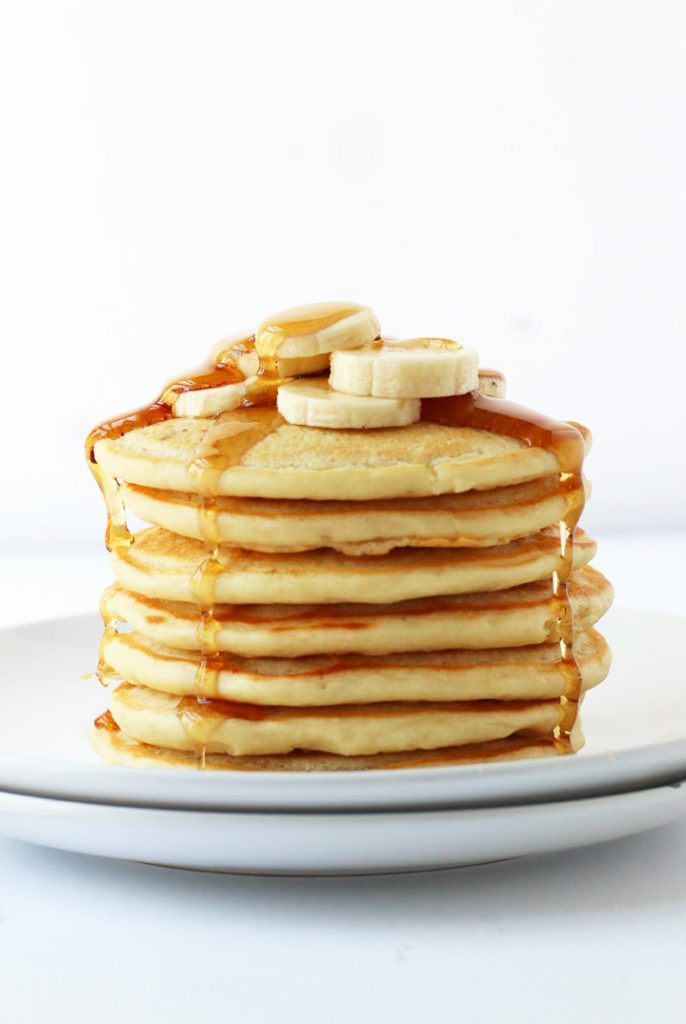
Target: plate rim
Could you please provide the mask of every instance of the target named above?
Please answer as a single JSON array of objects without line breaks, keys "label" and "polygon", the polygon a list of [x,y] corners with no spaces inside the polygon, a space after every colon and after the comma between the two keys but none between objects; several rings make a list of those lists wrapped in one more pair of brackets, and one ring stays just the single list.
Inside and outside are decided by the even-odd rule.
[{"label": "plate rim", "polygon": [[[300,773],[261,772],[257,774],[227,772],[202,778],[217,790],[224,789],[226,782],[240,780],[244,788],[237,800],[229,794],[212,793],[210,801],[197,798],[183,800],[172,796],[134,796],[136,781],[145,778],[171,790],[173,781],[196,786],[196,773],[190,769],[141,769],[103,764],[68,766],[46,759],[0,757],[0,793],[85,803],[154,809],[248,813],[349,813],[489,808],[530,805],[616,795],[662,786],[678,785],[686,780],[686,737],[612,753],[590,755],[574,765],[589,765],[588,769],[567,767],[567,759],[545,759],[544,773],[536,759],[481,765],[462,765],[403,769],[403,778],[415,788],[432,783],[444,790],[460,781],[470,783],[489,774],[494,785],[505,775],[522,774],[540,776],[590,775],[601,762],[619,767],[622,761],[645,757],[651,760],[651,771],[636,770],[613,778],[575,780],[574,787],[556,789],[557,778],[544,778],[527,796],[497,795],[415,794],[399,799],[364,794],[364,799],[358,802],[327,796],[325,790],[344,788],[339,773],[307,772],[307,777],[322,793],[308,794],[306,799],[280,803],[272,798],[255,803],[255,795],[245,790],[258,790],[267,784],[286,790],[295,790],[303,779]],[[61,776],[77,776],[75,787],[40,785],[23,786],[5,781],[7,764],[18,779],[31,766]],[[82,776],[97,779],[128,779],[133,791],[127,797],[104,793],[100,796],[80,794],[77,787]],[[368,780],[360,784],[368,789],[384,787],[389,779],[398,779],[398,771],[386,769],[372,769],[358,774]],[[682,755],[675,764],[673,754]],[[467,776],[464,769],[476,769]],[[354,773],[347,772],[345,781]]]},{"label": "plate rim", "polygon": [[[381,874],[485,864],[499,859],[552,853],[612,841],[672,824],[686,817],[686,780],[680,785],[650,787],[623,794],[594,796],[571,801],[556,801],[530,806],[407,811],[399,814],[328,814],[324,822],[316,816],[275,813],[255,822],[256,828],[246,827],[246,813],[187,811],[171,808],[134,808],[0,793],[0,833],[12,839],[78,854],[180,868],[236,874],[299,876]],[[285,842],[273,842],[281,834]],[[226,841],[234,835],[236,844]]]}]

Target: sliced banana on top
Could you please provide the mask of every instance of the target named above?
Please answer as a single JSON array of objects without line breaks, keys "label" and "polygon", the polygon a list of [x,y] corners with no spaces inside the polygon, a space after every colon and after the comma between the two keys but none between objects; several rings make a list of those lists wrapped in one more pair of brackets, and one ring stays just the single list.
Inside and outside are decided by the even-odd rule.
[{"label": "sliced banana on top", "polygon": [[213,346],[208,354],[208,360],[216,365],[237,365],[245,377],[250,376],[257,373],[258,363],[258,358],[255,351],[255,343],[254,334],[250,331],[243,331],[231,335],[219,341]]},{"label": "sliced banana on top", "polygon": [[325,377],[307,380],[303,379],[285,384],[277,390],[277,408],[289,424],[336,429],[363,429],[406,426],[420,419],[420,399],[393,399],[355,396],[331,390]]},{"label": "sliced banana on top", "polygon": [[[255,335],[248,336],[244,334],[232,336],[215,345],[210,354],[210,358],[218,364],[228,365],[232,363],[238,366],[245,378],[256,376],[260,369],[260,358],[255,345]],[[281,379],[321,372],[329,368],[329,353],[324,353],[320,355],[310,356],[278,357],[277,362],[277,375]]]},{"label": "sliced banana on top", "polygon": [[[329,302],[293,308],[267,318],[253,335],[243,331],[216,344],[210,355],[213,370],[170,386],[161,397],[173,407],[174,416],[211,417],[230,410],[284,381],[279,407],[288,422],[349,429],[405,425],[419,419],[419,399],[462,394],[476,388],[493,397],[504,397],[505,380],[497,371],[478,371],[476,353],[454,341],[434,338],[380,339],[380,325],[371,308],[359,304]],[[300,382],[293,379],[328,370],[330,366],[329,386],[321,379]],[[334,395],[379,400],[371,402],[344,401]],[[218,380],[227,380],[227,384],[214,384]]]},{"label": "sliced banana on top", "polygon": [[271,361],[300,360],[299,373],[309,373],[326,368],[328,361],[328,354],[336,350],[354,348],[370,343],[380,335],[380,325],[373,311],[368,307],[352,303],[326,302],[297,307],[275,314],[263,321],[255,334],[255,346],[262,365],[268,365]]},{"label": "sliced banana on top", "polygon": [[502,398],[506,398],[506,378],[499,370],[479,369],[478,374],[478,387],[481,392],[489,397]]},{"label": "sliced banana on top", "polygon": [[467,393],[478,388],[478,357],[476,352],[448,339],[421,338],[381,343],[350,351],[333,352],[331,358],[330,386],[337,391],[356,395],[389,398],[419,398],[442,397]]},{"label": "sliced banana on top", "polygon": [[[278,357],[276,368],[278,377],[282,379],[316,373],[328,370],[330,357],[328,352],[320,355],[300,357]],[[237,349],[221,351],[217,361],[226,364],[228,360],[233,360],[246,378],[258,375],[260,367],[260,358],[255,347],[254,337],[249,339],[250,345],[246,343],[243,352]]]},{"label": "sliced banana on top", "polygon": [[214,386],[203,386],[203,373],[197,378],[191,377],[188,382],[180,381],[169,386],[161,398],[170,404],[174,415],[178,417],[211,417],[238,407],[256,379],[258,361],[254,346],[254,336],[244,333],[234,335],[218,343],[211,351],[209,357],[209,371],[206,378],[215,379],[224,375],[231,382]]},{"label": "sliced banana on top", "polygon": [[[297,350],[290,356],[278,356],[274,367],[267,365],[267,369],[275,369],[275,380],[270,381],[268,377],[259,378],[260,371],[265,369],[265,360],[260,358],[256,345],[256,336],[243,332],[229,337],[217,343],[210,352],[209,360],[220,372],[222,367],[234,370],[240,379],[214,387],[205,387],[201,385],[183,390],[183,381],[170,386],[162,397],[172,405],[174,415],[180,417],[210,417],[238,408],[245,399],[249,400],[265,383],[275,388],[277,381],[329,370],[329,351],[301,356]],[[354,343],[358,344],[357,338],[362,336],[369,340],[373,333],[371,328],[364,333],[352,334]],[[373,330],[378,332],[378,323],[374,321]]]},{"label": "sliced banana on top", "polygon": [[258,377],[252,376],[242,381],[213,388],[206,388],[186,391],[179,394],[173,404],[173,415],[179,417],[212,417],[224,412],[234,410],[240,406],[244,398],[248,397],[250,387],[257,382]]}]

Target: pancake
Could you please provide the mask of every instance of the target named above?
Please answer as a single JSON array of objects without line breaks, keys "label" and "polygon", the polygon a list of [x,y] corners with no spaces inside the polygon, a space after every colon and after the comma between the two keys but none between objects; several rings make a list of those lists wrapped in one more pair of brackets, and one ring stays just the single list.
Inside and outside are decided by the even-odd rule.
[{"label": "pancake", "polygon": [[[453,427],[424,420],[406,427],[369,430],[333,430],[289,425],[269,407],[234,410],[215,419],[183,418],[168,419],[129,431],[118,439],[102,438],[95,443],[94,454],[103,472],[126,482],[152,488],[190,493],[296,499],[337,500],[343,495],[353,501],[441,494],[506,486],[560,473],[560,464],[556,453],[528,445],[518,439],[478,429]],[[217,454],[225,451],[231,453],[227,459]]]},{"label": "pancake", "polygon": [[[206,754],[200,765],[207,770],[302,772],[380,770],[419,768],[548,757],[569,752],[569,748],[550,738],[509,737],[504,739],[430,751],[419,750],[407,752],[348,757],[309,751],[297,751],[282,755],[238,756]],[[200,764],[194,753],[172,750],[137,742],[119,731],[97,727],[90,734],[91,744],[100,757],[108,763],[133,767],[183,769],[196,770]],[[571,734],[571,749],[576,751],[584,744],[579,721]]]},{"label": "pancake", "polygon": [[427,702],[384,703],[312,708],[268,707],[191,697],[180,697],[125,683],[109,691],[109,710],[118,727],[130,737],[144,743],[175,750],[241,755],[283,754],[300,748],[350,756],[454,746],[488,741],[518,734],[545,736],[574,719],[569,716],[574,705],[561,704],[560,700]]},{"label": "pancake", "polygon": [[[559,530],[549,529],[502,546],[487,548],[428,549],[398,548],[383,556],[349,557],[329,549],[298,553],[272,554],[222,547],[210,560],[204,543],[154,527],[138,532],[133,545],[113,550],[110,563],[118,581],[125,587],[144,596],[182,602],[259,604],[284,603],[394,602],[428,596],[500,590],[548,577],[561,566]],[[593,557],[596,544],[582,530],[575,531],[574,567],[581,567]]]},{"label": "pancake", "polygon": [[[550,579],[498,592],[439,597],[387,604],[285,605],[216,605],[212,611],[218,627],[214,638],[217,649],[243,657],[298,657],[310,654],[386,654],[395,652],[491,648],[531,645],[560,640]],[[185,649],[199,648],[203,622],[198,608],[191,604],[150,599],[115,585],[105,592],[100,606],[105,618],[127,622],[135,631],[167,647]],[[611,605],[614,590],[606,577],[589,565],[575,572],[568,584],[575,629],[582,632],[598,621]]]},{"label": "pancake", "polygon": [[[199,652],[178,651],[158,645],[136,633],[105,635],[101,655],[107,666],[125,681],[178,696],[199,695],[252,704],[306,707],[397,701],[447,701],[552,699],[564,696],[569,682],[565,664],[560,662],[560,646],[556,643],[478,651],[460,650],[367,657],[353,656],[312,656],[294,659],[240,659],[224,655],[205,660]],[[580,669],[584,691],[602,682],[609,670],[611,658],[607,642],[593,629],[575,640],[575,656]]]},{"label": "pancake", "polygon": [[[571,754],[583,743],[577,712],[586,692],[606,678],[612,656],[594,625],[613,601],[611,584],[588,566],[597,545],[578,525],[588,491],[582,464],[591,444],[589,431],[479,391],[417,400],[410,416],[382,416],[377,400],[330,390],[324,377],[317,378],[317,397],[330,399],[329,429],[288,424],[278,411],[307,423],[311,410],[288,412],[284,399],[312,384],[281,385],[282,342],[296,360],[327,347],[371,345],[364,360],[382,359],[398,393],[439,394],[447,389],[433,350],[456,344],[427,338],[410,342],[423,386],[407,377],[404,357],[370,343],[384,338],[371,311],[364,310],[363,338],[347,304],[290,310],[213,354],[207,364],[168,386],[152,404],[100,424],[86,438],[86,459],[106,501],[106,540],[116,580],[100,601],[105,622],[97,673],[108,688],[109,709],[96,720],[92,746],[110,763],[216,770],[316,771],[392,769]],[[126,509],[152,526],[132,535]],[[377,423],[420,417],[408,427],[378,428]],[[438,353],[451,367],[463,355]],[[246,358],[257,358],[246,381]]]},{"label": "pancake", "polygon": [[[220,497],[213,501],[212,540],[228,545],[269,552],[310,550],[327,546],[347,554],[382,554],[397,546],[493,546],[534,533],[565,518],[569,496],[561,490],[558,477],[547,477],[522,484],[485,491],[475,491],[424,498],[387,499],[367,502],[286,500]],[[122,491],[126,506],[141,519],[179,535],[204,540],[207,535],[207,506],[202,496],[124,484]]]}]

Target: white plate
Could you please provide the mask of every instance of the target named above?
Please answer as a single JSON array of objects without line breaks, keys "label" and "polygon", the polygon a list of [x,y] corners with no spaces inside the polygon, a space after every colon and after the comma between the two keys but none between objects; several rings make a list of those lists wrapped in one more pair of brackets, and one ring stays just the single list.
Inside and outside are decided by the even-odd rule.
[{"label": "white plate", "polygon": [[510,807],[364,813],[251,813],[114,806],[0,793],[0,829],[13,838],[78,852],[192,869],[273,874],[353,874],[446,868],[572,848],[613,839],[664,825],[686,814],[686,784],[581,800]]},{"label": "white plate", "polygon": [[85,739],[93,718],[105,707],[105,694],[94,679],[83,681],[80,676],[94,665],[101,625],[95,616],[46,621],[0,632],[0,790],[50,797],[135,806],[271,812],[393,810],[483,807],[549,801],[645,789],[686,778],[686,676],[681,647],[686,619],[652,613],[612,612],[602,626],[614,650],[615,660],[609,680],[590,694],[583,708],[587,747],[576,757],[514,763],[339,774],[213,773],[127,769],[100,765]]}]

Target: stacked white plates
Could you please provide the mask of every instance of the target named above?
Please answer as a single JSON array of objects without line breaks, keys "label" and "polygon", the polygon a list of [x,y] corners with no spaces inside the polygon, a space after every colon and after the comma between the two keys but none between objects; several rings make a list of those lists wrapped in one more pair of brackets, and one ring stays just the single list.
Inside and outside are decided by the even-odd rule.
[{"label": "stacked white plates", "polygon": [[187,868],[242,872],[300,874],[383,872],[451,867],[590,844],[654,828],[686,815],[686,670],[680,649],[686,619],[652,613],[613,611],[603,627],[614,653],[613,671],[584,710],[585,748],[578,756],[517,762],[386,771],[294,774],[133,769],[102,765],[90,750],[86,736],[102,704],[102,694],[82,677],[92,666],[102,625],[94,615],[36,623],[0,632],[0,832],[12,837],[62,849]]}]

